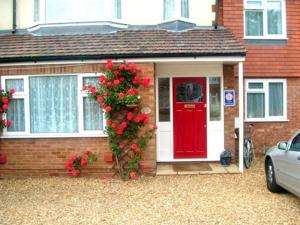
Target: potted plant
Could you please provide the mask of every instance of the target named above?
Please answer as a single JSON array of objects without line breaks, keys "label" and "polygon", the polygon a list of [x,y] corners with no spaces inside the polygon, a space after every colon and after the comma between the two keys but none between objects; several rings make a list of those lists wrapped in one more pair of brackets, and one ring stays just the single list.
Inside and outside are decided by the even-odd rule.
[{"label": "potted plant", "polygon": [[126,95],[123,99],[124,104],[129,108],[133,108],[136,107],[139,102],[140,96],[129,94],[130,95]]},{"label": "potted plant", "polygon": [[233,152],[231,148],[227,147],[226,147],[222,153],[220,155],[220,160],[221,164],[225,166],[229,166],[231,162],[232,156],[232,152]]}]

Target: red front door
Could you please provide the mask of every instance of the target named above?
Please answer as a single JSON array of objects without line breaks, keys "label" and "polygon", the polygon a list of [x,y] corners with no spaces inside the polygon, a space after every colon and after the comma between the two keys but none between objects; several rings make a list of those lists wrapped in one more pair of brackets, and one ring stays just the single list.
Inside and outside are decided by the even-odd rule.
[{"label": "red front door", "polygon": [[173,78],[173,123],[174,133],[174,158],[207,158],[207,139],[206,116],[206,78]]}]

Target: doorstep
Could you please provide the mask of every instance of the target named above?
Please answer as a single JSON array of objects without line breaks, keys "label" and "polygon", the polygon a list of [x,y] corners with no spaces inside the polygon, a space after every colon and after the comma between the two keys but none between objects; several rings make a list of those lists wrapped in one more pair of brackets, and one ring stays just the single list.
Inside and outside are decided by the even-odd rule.
[{"label": "doorstep", "polygon": [[192,175],[213,174],[235,174],[240,173],[238,166],[239,165],[233,164],[229,166],[221,166],[219,162],[217,163],[196,163],[193,162],[189,163],[158,163],[157,166],[156,176],[177,175]]}]

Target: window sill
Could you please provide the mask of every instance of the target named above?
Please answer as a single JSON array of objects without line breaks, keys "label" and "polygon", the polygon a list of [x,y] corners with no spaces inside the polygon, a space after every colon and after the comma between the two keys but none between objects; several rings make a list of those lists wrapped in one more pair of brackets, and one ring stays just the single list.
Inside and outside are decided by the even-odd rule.
[{"label": "window sill", "polygon": [[103,133],[82,133],[74,134],[64,133],[46,134],[23,134],[17,133],[19,134],[14,134],[10,133],[10,134],[5,133],[4,135],[0,136],[1,139],[21,138],[31,139],[32,138],[79,138],[102,137],[107,137],[109,136]]},{"label": "window sill", "polygon": [[287,119],[245,119],[244,122],[256,122],[260,123],[261,121],[261,123],[268,122],[288,122],[291,120]]},{"label": "window sill", "polygon": [[273,36],[246,36],[245,35],[244,40],[287,40],[289,39],[285,36],[271,37]]}]

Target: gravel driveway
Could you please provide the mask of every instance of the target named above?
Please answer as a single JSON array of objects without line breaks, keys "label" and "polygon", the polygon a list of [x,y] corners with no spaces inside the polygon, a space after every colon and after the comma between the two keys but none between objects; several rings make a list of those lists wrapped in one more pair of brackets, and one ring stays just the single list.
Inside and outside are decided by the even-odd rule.
[{"label": "gravel driveway", "polygon": [[23,224],[105,224],[137,224],[141,225],[152,224],[247,224],[300,224],[300,199],[288,193],[278,194],[269,193],[266,189],[265,180],[261,159],[254,167],[242,174],[174,176],[158,177],[146,177],[134,182],[108,181],[97,179],[74,178],[8,179],[0,180],[0,224]]}]

